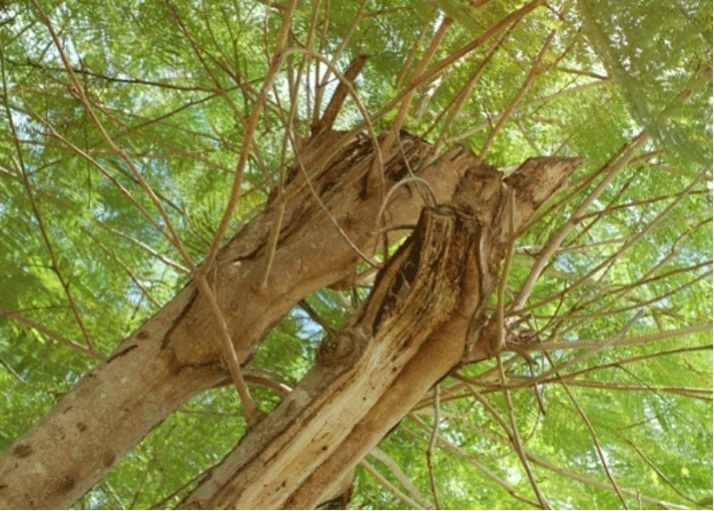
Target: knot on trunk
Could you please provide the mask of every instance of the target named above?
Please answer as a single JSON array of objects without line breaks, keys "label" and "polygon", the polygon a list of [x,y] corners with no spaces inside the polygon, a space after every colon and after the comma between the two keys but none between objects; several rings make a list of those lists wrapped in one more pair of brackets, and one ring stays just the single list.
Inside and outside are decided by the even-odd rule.
[{"label": "knot on trunk", "polygon": [[357,361],[365,350],[367,342],[367,337],[360,331],[353,329],[348,329],[338,334],[329,334],[324,338],[319,347],[316,356],[316,362],[323,367],[350,366]]}]

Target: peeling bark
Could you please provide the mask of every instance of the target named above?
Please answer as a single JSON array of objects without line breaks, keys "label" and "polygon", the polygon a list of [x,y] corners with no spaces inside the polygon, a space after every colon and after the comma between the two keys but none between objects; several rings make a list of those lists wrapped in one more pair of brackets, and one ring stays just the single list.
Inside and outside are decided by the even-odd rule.
[{"label": "peeling bark", "polygon": [[415,231],[380,272],[367,303],[344,331],[324,338],[313,367],[291,393],[262,422],[244,436],[236,448],[204,478],[183,505],[188,508],[313,508],[343,492],[343,483],[356,465],[435,383],[466,358],[484,350],[488,339],[478,333],[486,322],[484,305],[496,281],[498,266],[510,241],[510,218],[505,212],[510,187],[515,197],[514,227],[524,224],[540,204],[552,194],[579,163],[575,159],[543,158],[530,160],[506,180],[492,167],[477,164],[473,165],[461,181],[450,204],[425,208]]},{"label": "peeling bark", "polygon": [[[175,298],[123,342],[108,360],[89,373],[41,422],[0,455],[0,508],[58,508],[70,506],[110,469],[112,465],[190,397],[206,389],[230,381],[213,339],[219,333],[206,304],[190,282]],[[221,250],[211,276],[241,363],[248,362],[262,337],[304,296],[323,287],[351,279],[359,257],[344,236],[363,252],[372,255],[378,243],[378,214],[383,196],[369,190],[367,178],[373,157],[372,142],[361,138],[342,146],[335,145],[341,135],[325,132],[302,148],[300,156],[305,173],[294,167],[284,195],[288,198],[267,287],[261,288],[269,236],[278,206],[272,201]],[[367,339],[373,339],[375,329],[382,331],[402,309],[398,297],[411,285],[412,269],[408,266],[391,277],[396,282],[392,287],[376,286],[386,290],[382,306],[371,312],[369,330],[342,334],[338,344],[325,343],[317,370],[339,375],[359,358]],[[474,163],[473,155],[458,147],[417,173],[430,184],[439,202],[450,198],[461,175]],[[401,147],[384,156],[386,192],[429,156],[430,144],[403,133]],[[384,216],[388,226],[415,222],[426,200],[420,184],[411,183],[392,193]],[[424,339],[412,342],[398,358],[400,368],[406,367]],[[385,392],[375,394],[370,380],[361,380],[368,403],[375,405]],[[411,315],[421,315],[430,305],[413,300]],[[309,402],[314,389],[298,400],[297,410]],[[414,325],[404,323],[402,336]],[[305,176],[321,199],[317,201]],[[431,321],[423,327],[430,332],[434,326]],[[437,230],[452,228],[438,222]],[[314,383],[319,391],[327,383]],[[336,445],[345,439],[334,437]],[[400,231],[389,233],[393,239]]]},{"label": "peeling bark", "polygon": [[[192,395],[230,380],[211,338],[220,335],[207,305],[190,282],[174,299],[123,342],[106,362],[93,369],[43,420],[0,455],[0,508],[60,508],[70,506],[110,469],[114,463]],[[351,276],[359,259],[313,196],[302,172],[295,169],[287,186],[284,218],[267,287],[261,290],[267,242],[277,205],[270,201],[264,212],[248,224],[221,250],[212,277],[241,363],[248,361],[263,336],[305,295]],[[340,134],[327,132],[311,142],[301,151],[301,159],[313,186],[341,229],[360,250],[371,255],[377,244],[377,216],[381,203],[381,197],[365,193],[365,180],[373,155],[370,141],[360,138],[341,148],[335,144]],[[469,160],[467,152],[457,148],[418,174],[429,182],[440,201],[450,197]],[[392,196],[385,215],[388,225],[414,224],[425,201],[418,187],[402,185]],[[429,143],[402,133],[402,143],[411,168],[417,169],[430,151]],[[390,188],[409,171],[400,150],[384,156],[386,185]]]}]

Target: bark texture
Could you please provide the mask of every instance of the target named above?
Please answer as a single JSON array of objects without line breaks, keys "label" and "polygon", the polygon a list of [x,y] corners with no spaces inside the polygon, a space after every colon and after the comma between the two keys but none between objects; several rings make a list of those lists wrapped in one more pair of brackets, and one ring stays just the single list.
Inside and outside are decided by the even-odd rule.
[{"label": "bark texture", "polygon": [[243,438],[237,447],[216,467],[210,471],[184,503],[186,508],[314,508],[344,492],[343,483],[357,464],[435,383],[463,360],[474,358],[478,352],[496,354],[485,346],[490,340],[480,333],[485,322],[485,303],[496,282],[499,264],[511,239],[511,218],[516,229],[530,218],[535,209],[550,196],[579,162],[573,159],[545,158],[531,159],[505,181],[496,169],[477,163],[476,156],[470,156],[471,164],[449,204],[425,208],[414,232],[380,272],[368,302],[346,329],[323,340],[313,367],[281,404]]},{"label": "bark texture", "polygon": [[[67,508],[107,472],[110,467],[184,401],[202,390],[228,382],[228,374],[215,348],[214,338],[219,335],[211,311],[190,282],[173,300],[122,343],[112,356],[86,376],[41,422],[0,455],[0,508]],[[280,205],[274,200],[221,250],[212,278],[241,363],[247,362],[261,339],[304,295],[352,276],[359,257],[344,237],[365,253],[372,254],[377,244],[377,216],[385,194],[367,194],[366,175],[374,156],[372,142],[361,138],[340,146],[340,133],[323,133],[302,150],[285,193],[284,215],[266,288],[260,286],[265,271],[271,227]],[[429,182],[438,200],[448,200],[465,169],[468,154],[457,148],[438,161],[417,173]],[[402,133],[403,154],[399,150],[385,156],[385,192],[422,162],[430,151],[429,143]],[[387,225],[414,224],[424,203],[423,184],[400,186],[391,196],[384,215]]]}]

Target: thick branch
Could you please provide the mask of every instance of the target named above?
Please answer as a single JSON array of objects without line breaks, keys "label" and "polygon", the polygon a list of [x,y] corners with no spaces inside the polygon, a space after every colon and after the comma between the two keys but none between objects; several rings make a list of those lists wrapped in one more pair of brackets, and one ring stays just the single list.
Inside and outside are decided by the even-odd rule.
[{"label": "thick branch", "polygon": [[472,318],[478,323],[484,301],[493,287],[500,257],[504,255],[509,233],[503,213],[509,194],[504,188],[513,187],[516,200],[513,217],[515,228],[527,221],[534,211],[578,164],[573,160],[543,158],[528,162],[504,184],[498,171],[486,166],[472,167],[460,184],[451,203],[426,209],[414,232],[379,274],[368,302],[343,332],[323,339],[314,367],[274,411],[244,437],[239,445],[212,471],[183,504],[188,507],[233,508],[312,508],[338,492],[333,481],[341,480],[408,411],[419,398],[462,359]]},{"label": "thick branch", "polygon": [[[0,455],[0,508],[67,508],[105,474],[108,469],[153,428],[191,396],[214,385],[227,383],[227,374],[213,341],[220,333],[209,307],[191,282],[172,301],[122,343],[111,357],[89,374],[38,425]],[[356,140],[323,165],[315,164],[328,146],[333,148],[336,135],[328,133],[311,142],[300,155],[323,206],[331,213],[327,216],[299,173],[285,186],[287,201],[272,270],[265,291],[259,287],[264,271],[264,256],[275,209],[273,205],[246,226],[220,251],[215,272],[207,276],[215,282],[215,293],[241,364],[249,359],[263,336],[305,295],[350,276],[359,258],[332,223],[332,219],[359,249],[371,254],[376,244],[377,216],[381,203],[379,197],[363,194],[362,181],[372,154],[372,145],[363,139]],[[455,149],[447,158],[424,169],[420,176],[428,180],[440,200],[448,199],[467,163],[463,150]],[[400,187],[387,208],[386,215],[389,224],[413,224],[424,202],[407,187]],[[404,134],[403,143],[409,160],[414,168],[429,152],[429,144]],[[394,155],[385,165],[390,188],[405,174],[403,157]]]}]

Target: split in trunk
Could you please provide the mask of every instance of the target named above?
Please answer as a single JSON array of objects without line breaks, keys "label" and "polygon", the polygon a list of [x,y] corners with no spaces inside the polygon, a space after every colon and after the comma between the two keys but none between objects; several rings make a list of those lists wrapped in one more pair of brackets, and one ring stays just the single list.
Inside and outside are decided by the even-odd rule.
[{"label": "split in trunk", "polygon": [[[380,272],[368,301],[346,329],[339,334],[329,335],[322,341],[314,366],[277,408],[243,438],[237,447],[205,477],[183,504],[190,508],[313,508],[345,491],[342,484],[355,466],[428,390],[464,359],[494,354],[491,339],[480,333],[486,323],[485,305],[497,279],[498,267],[511,240],[511,226],[522,226],[540,204],[552,194],[579,163],[577,159],[547,158],[531,159],[504,181],[501,172],[475,162],[462,180],[450,204],[426,208],[414,232]],[[507,207],[510,193],[515,199],[514,208]]]},{"label": "split in trunk", "polygon": [[[220,335],[208,306],[190,282],[177,296],[122,343],[108,360],[89,373],[43,420],[0,455],[0,508],[60,508],[70,506],[107,472],[112,465],[190,397],[201,391],[231,381],[211,338]],[[211,276],[241,364],[249,360],[262,337],[302,298],[318,289],[353,276],[359,257],[346,238],[362,252],[371,255],[378,243],[378,215],[383,199],[376,194],[366,194],[366,176],[373,158],[372,143],[361,137],[342,147],[337,144],[341,133],[323,133],[300,150],[301,163],[305,172],[295,166],[285,192],[286,200],[282,224],[266,288],[262,288],[269,235],[277,207],[274,200],[221,250]],[[429,183],[439,201],[450,197],[469,160],[467,151],[457,148],[438,161],[416,173]],[[387,191],[424,161],[430,150],[429,143],[402,133],[402,150],[384,156]],[[399,188],[391,195],[384,215],[387,225],[414,224],[424,203],[423,184],[413,183]]]}]

